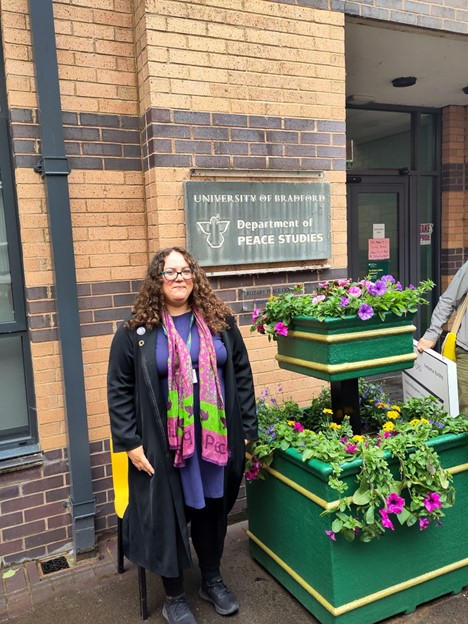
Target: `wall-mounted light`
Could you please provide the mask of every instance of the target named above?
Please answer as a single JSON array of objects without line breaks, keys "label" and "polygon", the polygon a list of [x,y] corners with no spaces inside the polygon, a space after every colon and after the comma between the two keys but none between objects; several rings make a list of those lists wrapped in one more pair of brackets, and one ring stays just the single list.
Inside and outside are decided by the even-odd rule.
[{"label": "wall-mounted light", "polygon": [[416,77],[412,76],[408,76],[406,77],[398,77],[392,80],[392,85],[395,87],[399,88],[412,86],[416,83],[417,79]]},{"label": "wall-mounted light", "polygon": [[462,90],[464,94],[468,95],[468,86],[464,86]]}]

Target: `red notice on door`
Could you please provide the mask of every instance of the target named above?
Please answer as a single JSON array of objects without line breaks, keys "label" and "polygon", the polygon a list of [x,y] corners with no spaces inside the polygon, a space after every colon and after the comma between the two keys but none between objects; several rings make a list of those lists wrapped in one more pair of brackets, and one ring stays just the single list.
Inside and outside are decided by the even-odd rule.
[{"label": "red notice on door", "polygon": [[368,240],[368,260],[382,260],[390,258],[390,238],[373,238]]}]

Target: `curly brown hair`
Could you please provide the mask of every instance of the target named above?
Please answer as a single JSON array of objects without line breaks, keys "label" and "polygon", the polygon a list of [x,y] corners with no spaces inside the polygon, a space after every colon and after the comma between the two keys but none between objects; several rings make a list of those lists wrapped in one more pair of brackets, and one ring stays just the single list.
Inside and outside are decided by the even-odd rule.
[{"label": "curly brown hair", "polygon": [[226,320],[227,315],[232,315],[232,311],[227,304],[218,297],[213,290],[204,271],[193,256],[183,248],[177,247],[168,247],[157,252],[150,263],[146,276],[136,298],[132,311],[132,316],[124,325],[130,329],[134,329],[141,326],[145,326],[149,329],[161,325],[165,304],[162,288],[163,278],[161,274],[164,269],[165,259],[171,252],[177,252],[181,254],[193,272],[193,290],[189,298],[188,303],[199,311],[213,334],[218,333],[229,325]]}]

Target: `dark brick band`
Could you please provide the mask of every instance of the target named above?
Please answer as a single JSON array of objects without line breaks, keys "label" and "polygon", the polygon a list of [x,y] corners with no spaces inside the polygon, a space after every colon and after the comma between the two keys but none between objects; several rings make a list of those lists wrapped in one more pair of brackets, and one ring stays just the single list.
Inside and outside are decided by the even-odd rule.
[{"label": "dark brick band", "polygon": [[462,192],[468,190],[468,166],[465,164],[455,164],[451,163],[442,165],[442,171],[441,184],[442,192]]},{"label": "dark brick band", "polygon": [[341,121],[318,120],[267,116],[197,112],[152,108],[141,119],[143,156],[145,170],[157,167],[190,167],[232,169],[289,170],[345,170],[345,123]]},{"label": "dark brick band", "polygon": [[[254,308],[263,306],[270,295],[276,295],[289,289],[298,283],[304,283],[306,292],[311,292],[318,281],[346,276],[347,269],[325,269],[321,271],[309,270],[280,273],[276,274],[236,275],[210,278],[211,283],[218,295],[232,308],[240,325],[249,325],[251,321],[251,313]],[[113,334],[118,323],[129,315],[140,284],[137,280],[82,284],[78,285],[78,296],[82,337]],[[58,339],[56,312],[55,291],[54,287],[34,287],[28,289],[26,295],[31,342],[45,342]]]},{"label": "dark brick band", "polygon": [[[119,170],[142,170],[139,123],[137,116],[64,112],[63,116],[65,147],[70,167],[74,169]],[[41,151],[37,111],[29,109],[12,109],[10,112],[13,156],[16,167],[33,168],[39,163]]]}]

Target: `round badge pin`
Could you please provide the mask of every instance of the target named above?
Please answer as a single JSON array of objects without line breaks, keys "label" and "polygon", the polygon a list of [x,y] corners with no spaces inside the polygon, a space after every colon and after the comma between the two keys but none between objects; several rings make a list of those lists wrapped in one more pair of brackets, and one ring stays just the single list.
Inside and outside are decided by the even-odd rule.
[{"label": "round badge pin", "polygon": [[143,327],[138,327],[136,331],[137,334],[141,336],[145,334],[146,333],[146,329]]}]

